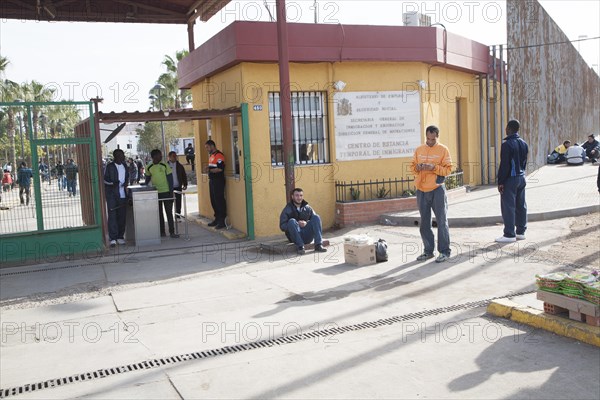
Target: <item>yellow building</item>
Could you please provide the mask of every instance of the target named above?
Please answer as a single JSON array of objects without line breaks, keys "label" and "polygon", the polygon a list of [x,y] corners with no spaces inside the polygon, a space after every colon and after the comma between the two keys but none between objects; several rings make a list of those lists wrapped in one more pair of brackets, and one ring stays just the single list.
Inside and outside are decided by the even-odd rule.
[{"label": "yellow building", "polygon": [[[332,227],[335,217],[336,181],[344,182],[407,178],[414,149],[424,141],[424,130],[429,124],[440,127],[440,141],[448,146],[456,166],[464,171],[464,183],[470,185],[482,184],[482,148],[495,147],[501,138],[494,134],[489,147],[481,128],[484,124],[480,94],[480,78],[487,73],[490,56],[487,46],[432,27],[351,26],[310,24],[289,24],[290,73],[294,138],[296,186],[304,189],[306,199],[322,217],[324,228]],[[206,121],[195,122],[196,160],[199,171],[208,161],[202,145],[209,138],[213,139],[228,161],[226,194],[229,220],[233,227],[254,237],[279,234],[278,217],[288,198],[285,189],[279,107],[279,81],[276,24],[260,22],[235,22],[193,52],[179,64],[179,87],[192,89],[194,109],[244,109],[243,116],[239,113]],[[209,199],[207,178],[204,174],[198,181],[200,214],[211,218],[213,214]],[[252,172],[248,180],[245,172]]]}]

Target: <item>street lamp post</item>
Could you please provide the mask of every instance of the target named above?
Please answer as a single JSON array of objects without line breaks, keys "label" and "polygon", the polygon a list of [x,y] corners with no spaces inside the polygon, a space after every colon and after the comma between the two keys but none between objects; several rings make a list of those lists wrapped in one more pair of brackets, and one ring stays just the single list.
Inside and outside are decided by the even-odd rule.
[{"label": "street lamp post", "polygon": [[20,110],[19,113],[17,116],[17,120],[19,124],[20,141],[21,147],[21,159],[23,160],[25,159],[24,144],[23,138],[22,123],[23,121]]},{"label": "street lamp post", "polygon": [[[159,105],[160,111],[162,111],[162,103],[161,92],[166,88],[162,84],[158,83],[151,89],[150,93],[152,97],[154,95],[152,91],[158,91],[158,95]],[[164,124],[162,120],[160,122],[161,127],[162,147],[163,157],[166,157],[166,145],[165,141]]]},{"label": "street lamp post", "polygon": [[[48,175],[48,182],[50,186],[51,184],[51,172],[49,156],[49,150],[47,142],[44,146],[44,147],[46,154],[46,165],[48,169],[47,171]],[[42,124],[42,128],[44,135],[44,140],[47,140],[47,116],[41,113],[40,118]]]},{"label": "street lamp post", "polygon": [[[17,120],[19,123],[20,142],[21,144],[21,160],[25,160],[24,144],[23,135],[22,125],[24,121],[23,118],[22,114],[22,110],[19,109],[19,112],[17,116]],[[21,99],[17,99],[14,101],[18,103],[21,102],[23,101]]]}]

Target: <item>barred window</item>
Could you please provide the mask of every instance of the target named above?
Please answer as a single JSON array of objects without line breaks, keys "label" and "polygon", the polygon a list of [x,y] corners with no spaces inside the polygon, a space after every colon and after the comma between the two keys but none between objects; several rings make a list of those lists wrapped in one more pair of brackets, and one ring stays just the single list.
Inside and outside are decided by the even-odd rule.
[{"label": "barred window", "polygon": [[[326,95],[322,92],[291,92],[292,126],[295,164],[323,164],[329,162],[329,156],[327,126],[327,114],[324,99]],[[271,150],[271,161],[273,165],[283,165],[283,138],[281,122],[280,99],[279,93],[273,92],[269,95],[270,140]]]}]

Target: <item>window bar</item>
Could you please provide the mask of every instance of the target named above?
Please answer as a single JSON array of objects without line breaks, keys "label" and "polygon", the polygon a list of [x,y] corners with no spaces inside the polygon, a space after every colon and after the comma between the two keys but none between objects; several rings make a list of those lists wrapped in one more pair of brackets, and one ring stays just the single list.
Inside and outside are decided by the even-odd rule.
[{"label": "window bar", "polygon": [[318,92],[310,92],[309,103],[309,118],[310,136],[311,156],[310,160],[311,164],[316,164],[320,163],[319,152],[319,131],[317,113],[318,108],[316,103],[318,96]]},{"label": "window bar", "polygon": [[[302,92],[298,94],[301,95],[302,107],[302,112],[300,117],[300,109],[299,112],[299,129],[302,123],[304,137],[302,137],[300,128],[298,131],[298,137],[300,144],[300,150],[304,146],[303,154],[300,155],[299,162],[301,164],[308,164],[308,157],[307,159],[308,151],[308,147],[307,116],[307,105],[306,103],[307,99],[306,92]],[[310,103],[308,106],[310,107]]]}]

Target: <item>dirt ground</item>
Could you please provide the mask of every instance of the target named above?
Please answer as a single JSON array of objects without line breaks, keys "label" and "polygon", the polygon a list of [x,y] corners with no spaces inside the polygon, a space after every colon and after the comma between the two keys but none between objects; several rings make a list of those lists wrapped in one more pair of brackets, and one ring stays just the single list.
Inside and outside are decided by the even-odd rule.
[{"label": "dirt ground", "polygon": [[600,213],[594,213],[574,219],[570,226],[571,232],[567,235],[556,239],[557,243],[548,250],[539,251],[534,257],[540,259],[551,260],[558,265],[562,266],[562,272],[581,271],[589,272],[592,270],[600,270]]}]

